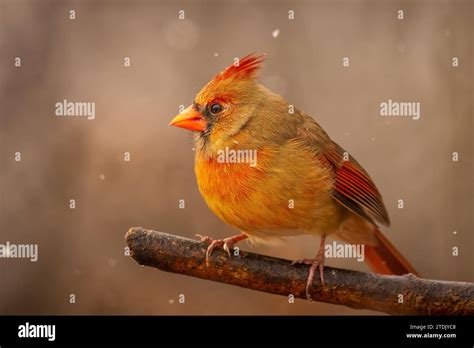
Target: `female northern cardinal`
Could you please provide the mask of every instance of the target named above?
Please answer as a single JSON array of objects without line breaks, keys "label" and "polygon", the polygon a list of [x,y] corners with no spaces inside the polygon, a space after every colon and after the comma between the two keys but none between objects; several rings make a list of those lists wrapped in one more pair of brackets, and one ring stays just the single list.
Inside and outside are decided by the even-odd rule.
[{"label": "female northern cardinal", "polygon": [[[195,155],[195,171],[200,192],[211,210],[224,221],[242,231],[240,235],[220,240],[200,236],[201,240],[210,243],[206,255],[207,263],[214,248],[221,246],[229,253],[235,242],[245,239],[265,241],[297,234],[321,235],[321,242],[319,251],[314,259],[304,259],[296,262],[311,265],[306,290],[308,298],[315,272],[318,268],[323,286],[324,250],[325,236],[331,235],[346,242],[365,244],[365,260],[374,271],[385,274],[396,274],[417,273],[414,269],[376,227],[376,222],[389,226],[389,218],[380,193],[367,173],[358,162],[333,141],[319,125],[310,116],[288,104],[283,98],[256,82],[255,76],[264,56],[248,55],[222,71],[199,92],[191,105],[171,121],[171,125],[195,131],[196,150]],[[256,153],[256,161],[254,166],[236,160],[236,155]],[[234,157],[225,156],[233,151]]]}]

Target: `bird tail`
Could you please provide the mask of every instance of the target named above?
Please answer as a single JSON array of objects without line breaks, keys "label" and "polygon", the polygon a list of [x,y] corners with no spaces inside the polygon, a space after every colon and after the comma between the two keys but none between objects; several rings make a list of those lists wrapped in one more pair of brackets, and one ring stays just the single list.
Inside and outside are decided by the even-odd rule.
[{"label": "bird tail", "polygon": [[372,231],[377,242],[372,245],[365,245],[365,261],[374,272],[391,275],[401,275],[411,273],[418,276],[418,274],[411,264],[407,261],[389,240],[376,228]]}]

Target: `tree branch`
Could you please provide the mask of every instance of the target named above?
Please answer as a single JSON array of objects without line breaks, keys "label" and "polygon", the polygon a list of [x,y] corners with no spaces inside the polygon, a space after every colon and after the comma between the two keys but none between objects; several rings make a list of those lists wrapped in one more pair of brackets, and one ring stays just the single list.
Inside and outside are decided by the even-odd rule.
[{"label": "tree branch", "polygon": [[[240,251],[240,256],[229,258],[226,252],[219,248],[212,253],[210,268],[206,266],[205,258],[206,244],[193,240],[138,227],[129,229],[126,235],[126,241],[131,251],[131,255],[139,264],[154,267],[164,271],[176,273],[238,286],[259,291],[286,296],[293,294],[295,298],[306,299],[305,288],[309,265],[292,265],[291,261],[248,252]],[[427,280],[412,275],[398,276],[390,276],[326,267],[324,268],[325,288],[321,287],[320,281],[316,279],[310,294],[314,300],[351,307],[357,309],[368,309],[391,314],[446,315],[474,315],[474,283]],[[403,294],[403,303],[399,303],[399,294]]]}]

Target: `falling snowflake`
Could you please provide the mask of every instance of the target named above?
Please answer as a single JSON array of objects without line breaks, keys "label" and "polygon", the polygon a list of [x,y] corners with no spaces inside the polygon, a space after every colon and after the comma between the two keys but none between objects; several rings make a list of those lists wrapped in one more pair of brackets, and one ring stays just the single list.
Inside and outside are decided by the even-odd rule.
[{"label": "falling snowflake", "polygon": [[273,38],[277,38],[279,36],[280,30],[278,29],[274,29],[276,30],[273,30],[272,34]]}]

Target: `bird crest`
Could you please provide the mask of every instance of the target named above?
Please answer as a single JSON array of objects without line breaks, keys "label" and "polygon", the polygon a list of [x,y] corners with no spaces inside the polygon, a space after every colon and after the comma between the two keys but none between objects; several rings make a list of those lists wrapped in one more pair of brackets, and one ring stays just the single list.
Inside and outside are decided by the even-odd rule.
[{"label": "bird crest", "polygon": [[265,54],[258,55],[256,54],[251,54],[239,59],[235,59],[234,63],[228,67],[216,76],[215,80],[235,79],[240,80],[249,79],[253,79],[255,76],[257,71],[262,67],[262,63],[265,57]]}]

